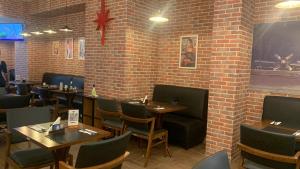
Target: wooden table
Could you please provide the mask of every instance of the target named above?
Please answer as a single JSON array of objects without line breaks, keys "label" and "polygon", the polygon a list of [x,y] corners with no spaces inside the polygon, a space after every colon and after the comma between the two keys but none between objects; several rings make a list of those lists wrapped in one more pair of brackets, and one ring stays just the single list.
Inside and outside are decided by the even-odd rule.
[{"label": "wooden table", "polygon": [[76,89],[78,90],[70,90],[64,91],[66,90],[61,90],[55,89],[57,90],[51,90],[49,91],[55,94],[62,94],[66,97],[68,106],[70,108],[72,108],[72,104],[74,99],[77,94],[83,93],[83,91]]},{"label": "wooden table", "polygon": [[[84,108],[83,113],[83,121],[87,121],[85,122],[89,121],[84,119],[86,118],[91,118],[91,125],[94,126],[95,126],[95,112],[96,108],[95,110],[96,102],[98,97],[93,96],[89,95],[85,95],[83,96],[84,98],[83,103]],[[89,116],[91,117],[88,117]]]},{"label": "wooden table", "polygon": [[[78,126],[74,126],[66,127],[64,131],[65,132],[56,132],[48,134],[47,132],[39,132],[29,127],[31,126],[26,126],[15,128],[16,131],[28,138],[33,142],[39,146],[48,150],[52,151],[55,158],[56,166],[57,169],[58,167],[58,162],[61,161],[66,161],[67,156],[71,145],[73,145],[85,142],[101,140],[102,139],[111,136],[111,133],[107,131],[89,126],[81,123],[80,122]],[[83,133],[78,132],[79,129],[89,129],[97,132],[98,133],[94,135],[90,135]]]},{"label": "wooden table", "polygon": [[188,107],[182,106],[184,105],[174,104],[166,103],[162,102],[158,102],[152,101],[146,105],[146,109],[150,112],[155,113],[156,117],[156,124],[155,124],[157,129],[163,128],[162,127],[162,118],[164,114],[168,113],[181,111],[186,109]]},{"label": "wooden table", "polygon": [[[291,135],[297,131],[300,130],[300,125],[299,128],[295,127],[291,127],[283,123],[279,125],[269,124],[273,121],[271,120],[262,120],[262,121],[249,125],[254,128],[263,130],[268,131],[280,133],[285,134],[289,134]],[[300,142],[300,136],[295,136],[297,142]]]}]

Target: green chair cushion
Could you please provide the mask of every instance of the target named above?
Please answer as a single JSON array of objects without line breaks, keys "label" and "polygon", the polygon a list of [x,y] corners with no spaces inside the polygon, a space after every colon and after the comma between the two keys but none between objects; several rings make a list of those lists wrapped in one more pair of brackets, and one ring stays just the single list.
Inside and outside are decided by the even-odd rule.
[{"label": "green chair cushion", "polygon": [[49,151],[45,150],[41,148],[37,148],[33,149],[17,151],[12,154],[11,154],[10,158],[16,162],[19,166],[23,168],[26,167],[36,166],[49,163],[54,162],[54,158],[52,153]]}]

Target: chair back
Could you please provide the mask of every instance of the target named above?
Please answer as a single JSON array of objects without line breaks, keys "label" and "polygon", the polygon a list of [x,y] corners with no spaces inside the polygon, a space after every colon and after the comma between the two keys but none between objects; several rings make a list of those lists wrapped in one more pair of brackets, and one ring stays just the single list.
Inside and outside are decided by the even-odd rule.
[{"label": "chair back", "polygon": [[120,120],[119,115],[120,117],[119,109],[119,105],[116,100],[111,99],[99,98],[97,100],[100,111],[103,119],[106,120],[113,120],[118,121]]},{"label": "chair back", "polygon": [[24,137],[20,134],[13,130],[13,128],[29,125],[44,123],[51,121],[51,115],[50,108],[48,107],[26,107],[24,108],[8,109],[6,115],[7,113],[7,128],[11,131],[12,135],[12,143],[16,143],[26,141],[26,138]]},{"label": "chair back", "polygon": [[17,108],[28,107],[30,103],[31,96],[30,95],[16,96],[6,95],[2,95],[4,96],[0,96],[0,109],[8,109]]},{"label": "chair back", "polygon": [[[147,111],[145,105],[141,104],[133,104],[125,102],[123,103],[121,103],[122,112],[125,116],[132,117],[138,119],[147,119],[152,118],[152,117],[151,113]],[[149,131],[150,127],[148,123],[144,123],[138,122],[134,120],[131,120],[127,118],[123,118],[129,127],[135,130]]]},{"label": "chair back", "polygon": [[17,84],[16,87],[16,93],[19,95],[28,95],[30,90],[27,84],[23,83],[19,83],[21,84]]},{"label": "chair back", "polygon": [[227,153],[225,152],[227,151],[222,151],[215,153],[215,154],[204,159],[197,163],[192,169],[230,169],[230,166]]},{"label": "chair back", "polygon": [[0,96],[5,95],[6,94],[6,90],[5,87],[0,87]]},{"label": "chair back", "polygon": [[[293,156],[295,155],[295,151],[296,141],[294,136],[293,135],[289,135],[271,132],[253,128],[249,126],[245,125],[241,125],[240,130],[240,140],[241,144],[248,146],[255,149],[274,154],[276,154],[288,156]],[[258,156],[253,153],[246,152],[242,150],[242,156],[247,159],[256,163],[264,165],[270,167],[285,169],[295,168],[295,164],[289,164],[278,161],[274,158],[274,160],[270,160]]]},{"label": "chair back", "polygon": [[[102,164],[113,160],[119,157],[125,153],[130,139],[131,133],[132,132],[126,132],[125,134],[109,139],[87,144],[81,146],[79,150],[75,166],[75,168],[83,168],[90,167]],[[121,168],[121,165],[115,168],[116,169],[117,169]]]}]

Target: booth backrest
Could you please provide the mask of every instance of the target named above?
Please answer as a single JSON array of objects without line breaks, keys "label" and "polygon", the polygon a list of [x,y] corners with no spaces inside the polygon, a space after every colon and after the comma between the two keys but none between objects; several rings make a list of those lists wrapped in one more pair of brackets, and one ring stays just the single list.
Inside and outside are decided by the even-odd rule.
[{"label": "booth backrest", "polygon": [[285,124],[294,126],[296,125],[300,126],[299,122],[300,120],[300,98],[285,97],[279,96],[267,96],[264,98],[262,119],[265,120],[271,120],[280,121],[284,123]]},{"label": "booth backrest", "polygon": [[77,87],[79,89],[83,89],[84,87],[84,77],[80,76],[71,75],[65,74],[47,73],[44,73],[43,77],[42,82],[44,82],[51,85],[59,85],[61,81],[64,85],[69,85],[71,81],[73,82],[73,86]]},{"label": "booth backrest", "polygon": [[153,95],[153,101],[164,102],[175,104],[179,104],[187,107],[187,109],[181,112],[176,112],[176,113],[181,115],[199,119],[204,120],[208,119],[207,118],[208,96],[208,90],[206,89],[193,88],[176,86],[168,85],[155,85]]}]

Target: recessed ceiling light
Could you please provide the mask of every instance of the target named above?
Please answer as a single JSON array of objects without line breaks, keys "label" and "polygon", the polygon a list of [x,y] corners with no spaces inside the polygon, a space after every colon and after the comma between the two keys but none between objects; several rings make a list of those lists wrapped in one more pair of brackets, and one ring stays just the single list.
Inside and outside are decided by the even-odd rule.
[{"label": "recessed ceiling light", "polygon": [[275,5],[276,8],[285,9],[289,9],[296,8],[300,7],[300,0],[286,0],[281,2],[280,2]]},{"label": "recessed ceiling light", "polygon": [[35,35],[40,35],[45,34],[39,31],[33,31],[35,32],[30,32]]}]

